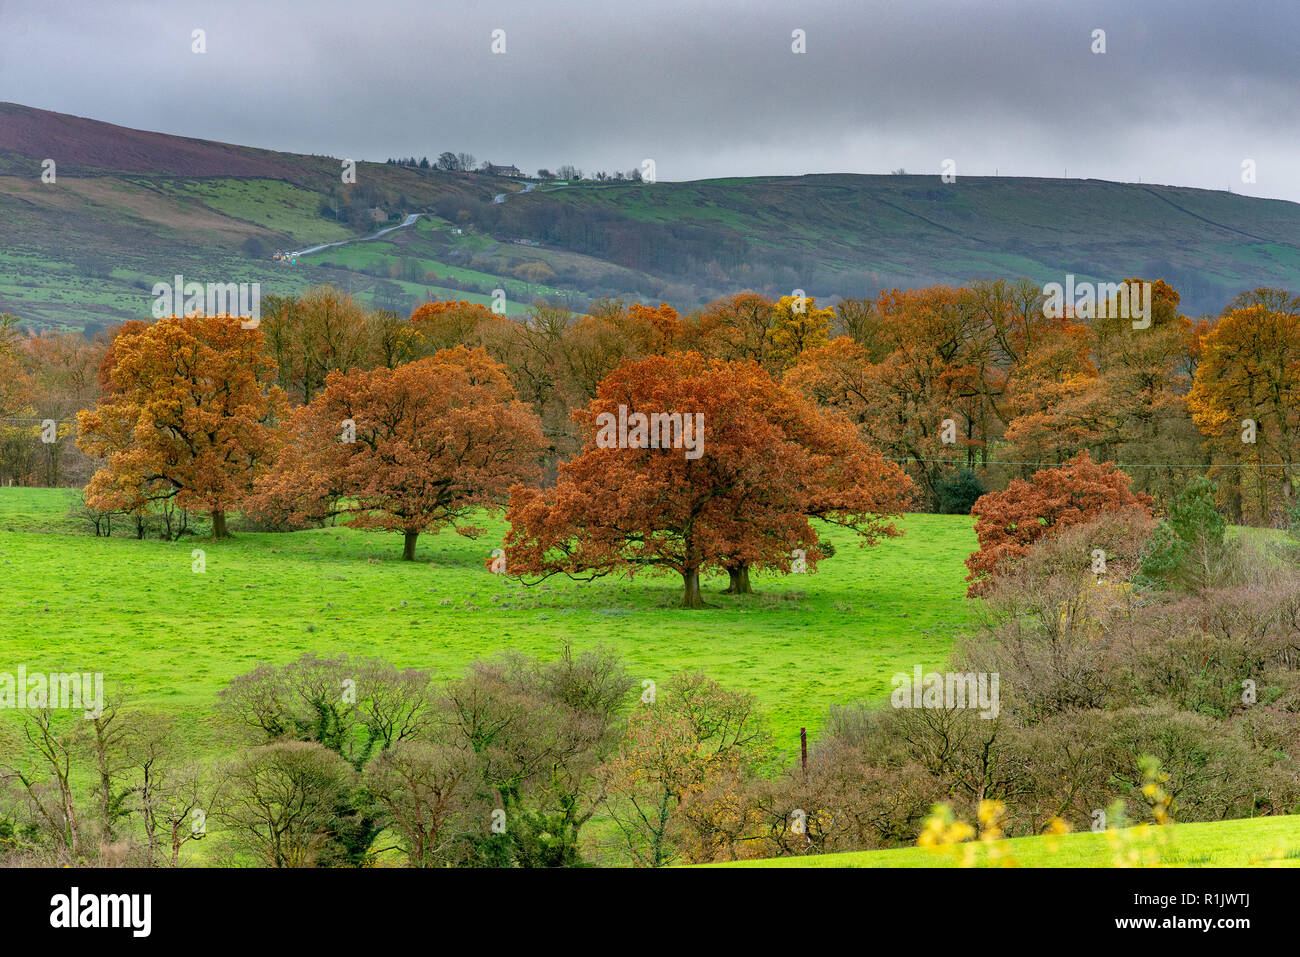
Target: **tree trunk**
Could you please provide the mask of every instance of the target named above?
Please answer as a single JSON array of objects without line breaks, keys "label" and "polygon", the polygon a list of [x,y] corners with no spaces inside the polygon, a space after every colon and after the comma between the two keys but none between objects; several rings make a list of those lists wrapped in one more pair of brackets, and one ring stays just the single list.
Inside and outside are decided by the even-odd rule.
[{"label": "tree trunk", "polygon": [[1243,524],[1243,499],[1239,475],[1234,473],[1230,478],[1224,480],[1227,485],[1226,505],[1229,523],[1238,525]]},{"label": "tree trunk", "polygon": [[684,595],[681,607],[689,609],[701,609],[706,607],[701,594],[698,568],[693,568],[683,573],[684,583]]},{"label": "tree trunk", "polygon": [[213,540],[225,539],[231,537],[226,525],[226,516],[224,510],[213,510],[211,514],[212,524],[212,536]]},{"label": "tree trunk", "polygon": [[743,565],[733,568],[727,568],[730,580],[728,588],[723,592],[727,594],[753,594],[749,574],[749,566]]},{"label": "tree trunk", "polygon": [[413,531],[408,530],[404,532],[404,544],[402,558],[405,561],[414,561],[416,545],[419,534],[419,530]]}]

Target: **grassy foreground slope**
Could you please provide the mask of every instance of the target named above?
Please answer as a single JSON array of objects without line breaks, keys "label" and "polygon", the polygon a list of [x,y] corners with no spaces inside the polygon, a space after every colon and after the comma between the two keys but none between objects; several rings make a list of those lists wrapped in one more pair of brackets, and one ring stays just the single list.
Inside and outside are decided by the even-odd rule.
[{"label": "grassy foreground slope", "polygon": [[[661,680],[682,669],[701,668],[726,685],[754,692],[771,718],[781,746],[793,753],[800,725],[815,733],[829,705],[887,694],[890,674],[944,662],[954,634],[970,623],[961,562],[975,543],[967,517],[908,515],[905,536],[869,550],[857,549],[838,529],[827,530],[841,551],[807,578],[757,576],[758,596],[734,598],[717,594],[724,580],[709,581],[711,610],[692,613],[675,608],[679,590],[671,579],[555,581],[529,589],[493,578],[482,562],[505,531],[502,522],[488,520],[489,534],[475,542],[450,534],[422,538],[414,565],[400,562],[397,536],[338,528],[278,535],[242,533],[228,543],[93,538],[67,513],[76,493],[67,490],[3,488],[0,499],[0,671],[103,670],[107,686],[129,686],[143,705],[176,714],[200,752],[216,748],[208,733],[215,696],[226,680],[263,662],[285,662],[303,653],[373,655],[452,676],[474,659],[508,649],[550,656],[566,637],[580,648],[604,643],[621,651],[634,677]],[[1291,866],[1300,862],[1300,816],[1175,825],[1163,832],[1166,843],[1086,833],[1010,839],[999,846],[1021,866],[1112,866],[1118,854],[1154,849],[1164,866]],[[957,867],[961,852],[905,849],[739,862],[748,867]],[[205,552],[206,573],[191,572],[195,548]]]},{"label": "grassy foreground slope", "polygon": [[[551,657],[566,638],[580,648],[606,644],[622,654],[634,678],[661,681],[685,669],[701,669],[724,685],[756,694],[784,749],[797,749],[799,726],[815,732],[831,704],[885,696],[892,673],[943,664],[955,634],[970,621],[961,564],[976,542],[969,517],[908,515],[905,536],[864,551],[840,529],[826,530],[840,551],[814,575],[755,577],[756,596],[721,596],[725,576],[705,583],[711,610],[679,610],[680,583],[669,578],[604,579],[587,584],[557,578],[530,588],[497,579],[484,565],[506,530],[501,521],[483,520],[489,532],[474,542],[450,533],[421,536],[415,564],[401,562],[399,536],[340,528],[280,534],[243,533],[226,543],[95,538],[66,514],[75,494],[67,490],[0,488],[0,671],[103,671],[107,686],[129,685],[142,702],[192,718],[197,737],[223,683],[263,662],[286,662],[306,652],[384,657],[399,665],[431,668],[440,676],[455,675],[476,658],[511,650]],[[206,573],[192,572],[193,549],[205,551]]]},{"label": "grassy foreground slope", "polygon": [[[1300,816],[1274,816],[1258,818],[1170,825],[1166,828],[1131,829],[1109,833],[1073,833],[1054,838],[1042,836],[1015,838],[997,842],[997,849],[1021,867],[1114,867],[1118,859],[1133,863],[1180,867],[1300,866]],[[919,847],[801,857],[763,859],[708,866],[750,867],[922,868],[960,866],[963,844],[957,848],[933,849]],[[987,863],[987,847],[977,848],[976,864]],[[1137,859],[1129,861],[1129,852],[1137,852]]]}]

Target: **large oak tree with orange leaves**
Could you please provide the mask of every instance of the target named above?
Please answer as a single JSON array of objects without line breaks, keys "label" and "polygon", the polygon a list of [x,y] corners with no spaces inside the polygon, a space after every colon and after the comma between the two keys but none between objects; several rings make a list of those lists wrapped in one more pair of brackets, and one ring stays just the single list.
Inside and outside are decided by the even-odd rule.
[{"label": "large oak tree with orange leaves", "polygon": [[1224,467],[1226,491],[1237,499],[1233,511],[1239,515],[1245,498],[1260,521],[1269,519],[1271,507],[1283,501],[1288,488],[1294,485],[1300,465],[1300,298],[1273,290],[1258,290],[1242,296],[1200,337],[1199,361],[1187,403],[1194,421],[1214,455],[1216,467]]},{"label": "large oak tree with orange leaves", "polygon": [[[581,454],[560,466],[557,487],[547,492],[519,487],[512,491],[506,551],[508,572],[522,578],[562,573],[581,579],[617,572],[670,571],[683,577],[683,608],[704,607],[699,581],[703,572],[756,566],[789,571],[799,550],[810,568],[821,557],[809,515],[822,515],[852,526],[868,541],[897,532],[887,518],[904,508],[910,487],[900,471],[863,446],[850,425],[830,418],[778,384],[755,363],[707,359],[695,352],[624,362],[601,383],[595,400],[573,415],[585,438]],[[602,415],[619,416],[621,406],[628,420],[637,414],[702,415],[702,443],[698,457],[689,457],[683,447],[605,447],[597,440]]]},{"label": "large oak tree with orange leaves", "polygon": [[413,560],[419,533],[455,524],[460,533],[472,536],[480,530],[460,522],[475,509],[503,505],[511,485],[537,479],[543,446],[540,420],[517,396],[504,367],[481,350],[456,347],[398,367],[330,373],[322,393],[312,403],[297,410],[290,424],[290,438],[274,469],[259,482],[254,508],[302,520],[344,515],[349,525],[398,531],[404,535],[403,560]]}]

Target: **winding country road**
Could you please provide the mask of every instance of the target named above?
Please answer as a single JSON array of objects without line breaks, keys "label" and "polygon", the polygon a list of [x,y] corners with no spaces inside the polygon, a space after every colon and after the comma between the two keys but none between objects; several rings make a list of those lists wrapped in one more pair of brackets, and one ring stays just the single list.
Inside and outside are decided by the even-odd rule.
[{"label": "winding country road", "polygon": [[408,214],[401,224],[382,229],[370,236],[362,237],[318,245],[301,251],[291,252],[287,254],[286,258],[293,259],[311,254],[325,249],[337,247],[353,243],[373,240],[393,231],[413,224],[424,214],[420,213]]},{"label": "winding country road", "polygon": [[[371,241],[391,232],[412,225],[425,213],[414,213],[406,216],[400,224],[382,229],[372,235],[317,245],[306,249],[287,253],[285,258],[292,260],[324,250],[359,242]],[[533,192],[537,184],[531,183],[524,183],[521,192]],[[495,195],[493,202],[498,203],[504,202],[509,192]],[[536,190],[540,192],[548,192],[560,187],[552,187],[546,190]]]}]

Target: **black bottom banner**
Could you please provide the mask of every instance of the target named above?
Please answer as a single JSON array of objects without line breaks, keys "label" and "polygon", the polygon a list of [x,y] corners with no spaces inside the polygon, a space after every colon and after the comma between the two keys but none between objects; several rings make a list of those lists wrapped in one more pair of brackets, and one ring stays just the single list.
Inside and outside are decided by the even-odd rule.
[{"label": "black bottom banner", "polygon": [[247,941],[366,943],[403,925],[426,934],[436,926],[456,927],[456,938],[477,924],[488,940],[511,933],[572,935],[573,931],[645,929],[667,943],[674,935],[698,936],[690,927],[700,922],[733,943],[752,940],[767,946],[786,933],[803,940],[869,924],[912,932],[975,933],[977,941],[1031,939],[1047,931],[1069,940],[1147,938],[1148,942],[1183,940],[1193,933],[1228,947],[1261,931],[1270,937],[1293,925],[1298,881],[1285,869],[1146,870],[980,869],[839,870],[823,868],[530,871],[369,869],[353,870],[231,870],[21,869],[0,871],[0,911],[7,929],[22,935],[115,939],[130,944],[159,941],[177,945],[232,934]]}]

